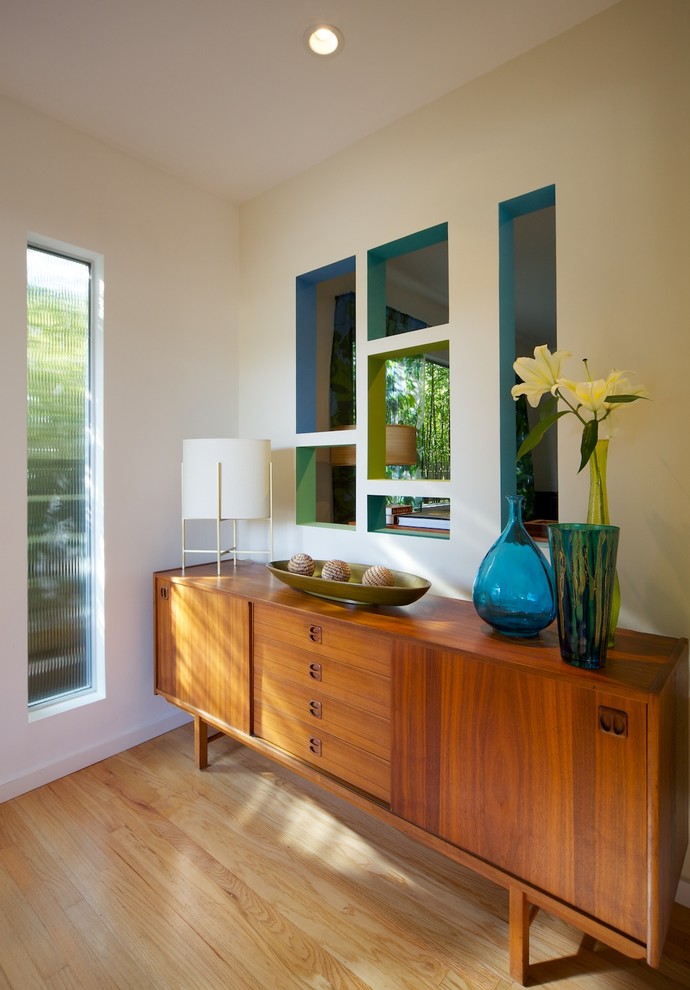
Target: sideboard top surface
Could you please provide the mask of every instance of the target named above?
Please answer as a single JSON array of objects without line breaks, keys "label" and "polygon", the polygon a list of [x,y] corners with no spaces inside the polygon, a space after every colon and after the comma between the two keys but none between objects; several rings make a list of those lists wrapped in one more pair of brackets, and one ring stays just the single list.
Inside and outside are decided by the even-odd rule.
[{"label": "sideboard top surface", "polygon": [[223,563],[220,577],[214,564],[187,567],[183,575],[181,568],[159,571],[156,576],[187,585],[304,612],[308,616],[356,624],[371,631],[413,641],[415,645],[450,651],[457,650],[489,662],[509,663],[559,678],[571,678],[593,690],[637,692],[646,695],[658,693],[681,655],[687,653],[687,640],[622,629],[617,630],[615,648],[609,651],[605,667],[597,672],[570,667],[561,660],[555,623],[535,637],[524,639],[503,637],[479,618],[471,602],[428,594],[413,604],[402,607],[386,606],[356,606],[323,599],[288,587],[273,576],[265,565],[241,560],[237,565]]}]

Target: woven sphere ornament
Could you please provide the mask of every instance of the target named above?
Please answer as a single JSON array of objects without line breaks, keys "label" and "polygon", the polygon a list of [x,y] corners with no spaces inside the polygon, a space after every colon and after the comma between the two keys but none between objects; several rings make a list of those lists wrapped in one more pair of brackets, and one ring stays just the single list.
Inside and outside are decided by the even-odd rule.
[{"label": "woven sphere ornament", "polygon": [[297,553],[290,558],[287,564],[287,570],[292,573],[308,576],[313,576],[315,566],[313,558],[309,555],[305,553]]},{"label": "woven sphere ornament", "polygon": [[351,576],[351,568],[346,562],[339,559],[332,559],[323,564],[321,577],[326,580],[340,581],[347,582]]},{"label": "woven sphere ornament", "polygon": [[362,576],[361,583],[364,585],[381,587],[394,585],[394,577],[391,571],[387,567],[380,565],[374,565],[366,569]]}]

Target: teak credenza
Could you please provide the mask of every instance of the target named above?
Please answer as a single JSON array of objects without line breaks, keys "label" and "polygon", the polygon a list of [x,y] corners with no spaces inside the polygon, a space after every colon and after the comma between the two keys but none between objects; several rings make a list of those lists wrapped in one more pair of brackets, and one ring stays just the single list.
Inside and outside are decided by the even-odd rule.
[{"label": "teak credenza", "polygon": [[348,606],[305,595],[278,582],[262,564],[242,562],[217,576],[215,564],[154,574],[156,692],[194,716],[196,766],[208,765],[208,728],[213,727],[303,775],[509,890],[509,974],[525,984],[529,963],[529,922],[534,909],[543,908],[618,951],[658,967],[687,844],[688,830],[688,641],[622,630],[602,672],[578,670],[562,663],[553,626],[534,640],[510,640],[496,634],[478,618],[471,603],[429,595],[405,609]]}]

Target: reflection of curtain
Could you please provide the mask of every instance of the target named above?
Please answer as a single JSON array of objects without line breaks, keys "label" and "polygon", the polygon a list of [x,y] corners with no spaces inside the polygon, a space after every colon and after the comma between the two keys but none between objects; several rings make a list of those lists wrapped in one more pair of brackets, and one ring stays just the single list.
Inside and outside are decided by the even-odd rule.
[{"label": "reflection of curtain", "polygon": [[[333,337],[330,366],[330,427],[352,426],[356,423],[355,382],[355,293],[351,291],[335,297]],[[333,519],[334,523],[347,524],[356,519],[356,487],[354,466],[332,466]]]},{"label": "reflection of curtain", "polygon": [[333,336],[330,367],[330,427],[354,425],[356,418],[355,395],[355,293],[351,291],[335,297]]},{"label": "reflection of curtain", "polygon": [[400,312],[388,306],[386,308],[386,336],[390,336],[414,330],[426,328],[428,324],[416,318]]},{"label": "reflection of curtain", "polygon": [[[516,493],[523,496],[523,517],[526,521],[535,517],[535,492],[533,462],[532,453],[528,452],[516,464]],[[526,396],[523,394],[518,397],[515,404],[516,408],[516,443],[518,449],[529,432],[529,428]]]}]

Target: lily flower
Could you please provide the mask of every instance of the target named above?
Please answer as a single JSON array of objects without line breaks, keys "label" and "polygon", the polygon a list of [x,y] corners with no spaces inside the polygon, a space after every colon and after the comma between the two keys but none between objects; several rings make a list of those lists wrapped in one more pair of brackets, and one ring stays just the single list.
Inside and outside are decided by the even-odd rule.
[{"label": "lily flower", "polygon": [[623,377],[630,372],[621,372],[618,380],[614,383],[608,396],[606,406],[611,410],[622,402],[632,401],[637,398],[648,398],[648,394],[647,390],[643,385],[637,386],[633,386],[627,377]]},{"label": "lily flower", "polygon": [[525,394],[529,403],[533,408],[537,407],[542,396],[552,390],[560,376],[561,363],[566,358],[572,356],[570,352],[564,351],[558,351],[551,353],[547,345],[540,345],[534,349],[534,358],[519,358],[514,362],[513,367],[517,375],[523,380],[524,384],[516,384],[511,390],[512,398],[517,399],[520,395]]},{"label": "lily flower", "polygon": [[550,428],[564,415],[574,414],[583,426],[580,471],[588,463],[599,437],[599,427],[619,406],[648,396],[644,386],[632,386],[627,376],[631,372],[612,370],[606,379],[591,379],[586,358],[584,362],[588,380],[578,382],[561,376],[561,365],[564,359],[572,356],[570,352],[562,351],[550,352],[547,345],[540,345],[534,349],[534,358],[518,358],[512,366],[524,383],[513,386],[511,393],[514,399],[524,394],[532,407],[537,408],[543,395],[551,391],[555,399],[564,403],[566,408],[553,413],[553,402],[523,441],[517,454],[518,460],[536,446]]},{"label": "lily flower", "polygon": [[595,418],[604,418],[597,415],[606,408],[606,401],[609,396],[615,394],[616,387],[625,372],[611,372],[607,378],[590,381],[576,382],[564,378],[559,379],[552,391],[556,394],[556,389],[565,402],[570,398],[570,404],[580,407],[593,414]]}]

